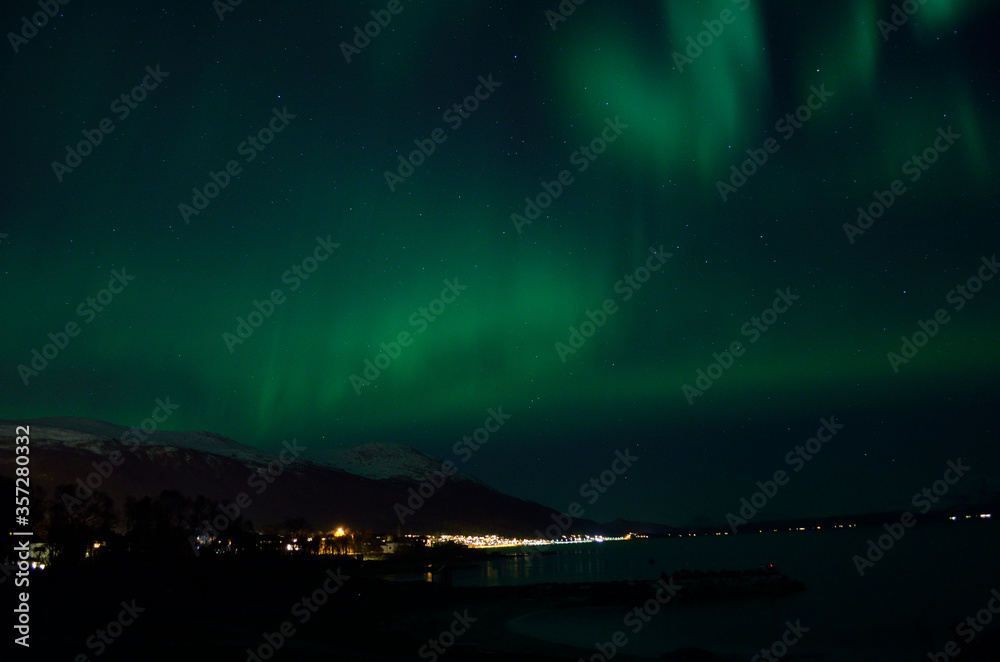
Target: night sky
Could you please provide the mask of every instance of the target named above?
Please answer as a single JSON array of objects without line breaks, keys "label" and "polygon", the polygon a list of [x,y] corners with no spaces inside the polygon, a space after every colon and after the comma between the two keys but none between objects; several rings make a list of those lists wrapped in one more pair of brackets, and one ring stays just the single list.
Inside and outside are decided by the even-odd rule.
[{"label": "night sky", "polygon": [[[385,3],[169,3],[70,2],[34,34],[21,20],[39,8],[28,0],[6,3],[1,16],[7,43],[1,66],[5,173],[0,183],[0,298],[3,302],[0,419],[72,415],[137,426],[163,397],[180,406],[161,429],[213,431],[265,449],[295,437],[314,454],[374,441],[402,443],[447,460],[501,490],[560,509],[580,501],[587,517],[645,519],[680,525],[702,517],[718,523],[780,468],[792,479],[763,512],[775,518],[905,508],[959,456],[973,468],[948,497],[977,499],[1000,490],[996,416],[1000,287],[989,264],[1000,249],[997,225],[998,65],[991,51],[1000,14],[992,2],[932,0],[894,26],[892,3],[855,0],[833,3],[715,1],[585,2],[563,18],[556,3],[434,3],[417,0]],[[595,504],[585,503],[578,489],[626,450],[640,459]],[[833,416],[844,427],[797,473],[784,458]],[[498,408],[511,417],[475,453],[458,455],[452,447]],[[389,24],[353,43],[374,13]]]}]

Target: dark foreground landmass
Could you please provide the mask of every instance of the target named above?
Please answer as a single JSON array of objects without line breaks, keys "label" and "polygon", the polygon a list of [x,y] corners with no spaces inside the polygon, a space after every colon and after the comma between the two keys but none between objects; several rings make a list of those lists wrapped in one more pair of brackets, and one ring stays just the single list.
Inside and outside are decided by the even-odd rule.
[{"label": "dark foreground landmass", "polygon": [[[673,600],[754,600],[804,589],[800,583],[774,572],[682,573],[657,581],[555,584],[486,588],[452,587],[442,583],[389,581],[380,577],[386,567],[345,557],[284,557],[204,558],[157,564],[121,561],[33,572],[31,588],[32,650],[21,659],[84,662],[122,660],[234,661],[279,660],[355,660],[397,662],[408,660],[522,660],[526,662],[574,662],[594,659],[597,651],[544,642],[512,632],[505,625],[512,619],[543,610],[620,605],[624,611],[674,591]],[[706,650],[664,651],[660,658],[688,662],[722,660]],[[978,657],[974,649],[954,660],[996,660],[996,637],[983,637]],[[619,662],[645,660],[621,650],[613,656]]]},{"label": "dark foreground landmass", "polygon": [[[386,567],[345,557],[229,557],[154,564],[125,560],[34,572],[31,585],[32,625],[30,659],[99,660],[327,660],[522,660],[533,662],[589,659],[596,651],[547,643],[511,632],[505,624],[513,618],[541,610],[617,605],[626,609],[672,593],[674,599],[714,599],[728,592],[746,597],[766,592],[800,590],[802,586],[776,575],[749,572],[745,581],[736,573],[688,574],[654,581],[581,584],[555,584],[486,588],[454,587],[442,583],[389,581],[380,577]],[[623,662],[641,659],[621,651],[614,658]],[[685,655],[671,659],[707,659]]]}]

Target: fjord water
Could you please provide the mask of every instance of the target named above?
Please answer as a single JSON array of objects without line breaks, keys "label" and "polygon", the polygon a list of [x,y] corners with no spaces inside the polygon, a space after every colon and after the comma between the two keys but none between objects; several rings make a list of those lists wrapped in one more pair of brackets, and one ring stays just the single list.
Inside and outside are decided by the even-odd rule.
[{"label": "fjord water", "polygon": [[987,606],[993,589],[1000,589],[1000,525],[980,521],[915,525],[861,576],[853,558],[865,556],[869,540],[886,533],[881,527],[656,539],[552,546],[555,554],[534,558],[530,565],[524,556],[483,563],[480,567],[456,570],[453,580],[456,585],[484,586],[650,579],[681,569],[701,570],[750,569],[771,562],[782,572],[807,584],[806,591],[775,599],[744,599],[705,604],[669,604],[635,633],[632,619],[627,626],[622,621],[632,607],[562,609],[528,614],[507,624],[514,630],[540,639],[590,648],[621,630],[630,641],[622,652],[653,657],[681,647],[698,647],[729,655],[749,657],[781,637],[788,621],[810,628],[789,655],[825,654],[834,659],[871,660],[926,660],[928,651],[939,651],[953,638],[961,647],[966,643],[954,633],[956,624]]}]

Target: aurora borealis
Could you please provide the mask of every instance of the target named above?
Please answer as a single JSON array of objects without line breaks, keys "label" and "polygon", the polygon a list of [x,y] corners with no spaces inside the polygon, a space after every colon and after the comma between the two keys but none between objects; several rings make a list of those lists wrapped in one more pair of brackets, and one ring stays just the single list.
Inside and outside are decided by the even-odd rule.
[{"label": "aurora borealis", "polygon": [[[986,0],[928,0],[894,19],[893,3],[856,0],[834,3],[669,0],[649,3],[436,3],[416,1],[293,6],[205,1],[162,7],[70,2],[30,38],[8,39],[2,73],[7,163],[0,234],[3,368],[0,419],[74,415],[137,426],[165,396],[178,405],[165,428],[216,432],[265,449],[294,437],[317,453],[373,441],[403,443],[443,459],[498,406],[511,417],[461,468],[500,490],[558,508],[578,499],[578,489],[627,448],[640,459],[584,516],[684,523],[705,516],[716,523],[832,415],[845,426],[768,509],[777,517],[898,508],[960,455],[973,469],[955,492],[970,500],[997,491],[997,386],[1000,284],[986,277],[1000,243],[997,227],[997,61],[989,55],[999,14]],[[37,3],[14,2],[2,11],[3,32],[20,34]],[[914,340],[941,308],[949,315],[923,344]]]}]

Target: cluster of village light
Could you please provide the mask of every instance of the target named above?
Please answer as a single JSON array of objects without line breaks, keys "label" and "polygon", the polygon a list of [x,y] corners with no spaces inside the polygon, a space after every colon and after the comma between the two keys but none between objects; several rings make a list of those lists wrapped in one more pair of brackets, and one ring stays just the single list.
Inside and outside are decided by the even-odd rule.
[{"label": "cluster of village light", "polygon": [[[623,536],[581,535],[563,536],[558,539],[526,538],[512,538],[489,534],[459,534],[423,535],[407,534],[401,537],[413,544],[430,547],[446,544],[457,544],[471,548],[499,548],[541,546],[567,544],[598,543],[613,541],[644,539],[649,538],[646,534],[628,533]],[[339,527],[335,530],[319,537],[319,554],[344,553],[358,553],[350,546],[338,546],[334,549],[333,540],[354,537],[346,527]],[[32,543],[32,569],[43,570],[51,556],[51,547],[45,543]],[[278,535],[279,549],[285,552],[303,552],[303,542],[312,543],[316,536],[289,539]],[[709,531],[700,533],[686,532],[664,534],[664,537],[689,537],[731,535],[729,531]],[[769,531],[759,529],[758,533],[793,531],[822,530],[821,526],[776,528]],[[973,519],[992,519],[992,513],[981,513],[977,515],[949,516],[950,521],[959,521]],[[86,557],[94,556],[106,543],[100,540],[84,551]],[[837,524],[826,527],[834,529],[856,528],[858,524]],[[204,534],[196,540],[204,545],[215,538],[211,535]],[[382,553],[394,553],[387,541],[381,545]],[[231,545],[231,541],[227,541],[227,547]],[[215,553],[224,553],[223,549]]]},{"label": "cluster of village light", "polygon": [[428,545],[451,542],[460,544],[473,548],[490,548],[549,545],[554,544],[567,544],[596,543],[643,538],[648,536],[630,533],[622,537],[580,535],[564,536],[558,539],[516,538],[508,538],[496,535],[450,535],[428,536]]}]

